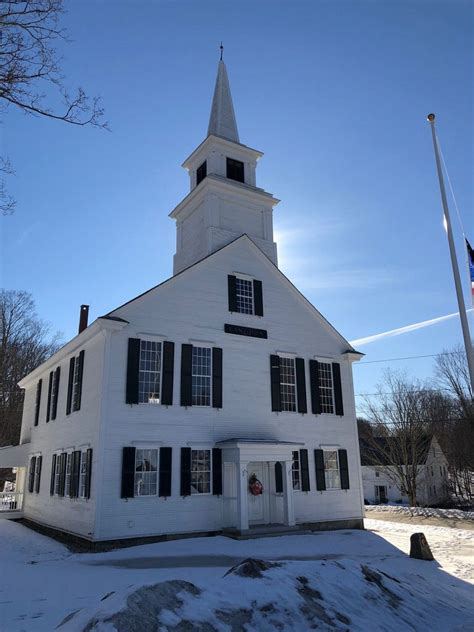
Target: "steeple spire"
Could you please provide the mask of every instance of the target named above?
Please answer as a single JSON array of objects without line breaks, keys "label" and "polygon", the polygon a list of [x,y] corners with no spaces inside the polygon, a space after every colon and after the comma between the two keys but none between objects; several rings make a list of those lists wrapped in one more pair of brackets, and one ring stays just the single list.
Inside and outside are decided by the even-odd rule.
[{"label": "steeple spire", "polygon": [[219,64],[208,129],[208,135],[215,135],[237,143],[240,142],[237,127],[230,89],[225,63],[222,59],[223,47],[221,43],[221,57]]}]

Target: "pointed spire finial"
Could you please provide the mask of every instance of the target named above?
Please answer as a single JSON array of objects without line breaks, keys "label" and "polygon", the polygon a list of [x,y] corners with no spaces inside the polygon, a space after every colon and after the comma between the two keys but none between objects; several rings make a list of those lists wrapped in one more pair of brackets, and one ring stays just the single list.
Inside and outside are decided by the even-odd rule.
[{"label": "pointed spire finial", "polygon": [[208,131],[208,135],[216,135],[238,143],[239,138],[235,116],[227,73],[225,64],[222,59],[223,49],[222,42],[220,46],[221,54],[221,58],[218,65],[218,70],[211,110]]},{"label": "pointed spire finial", "polygon": [[221,40],[220,47],[220,61],[224,60],[223,59],[223,55],[224,47],[222,42]]}]

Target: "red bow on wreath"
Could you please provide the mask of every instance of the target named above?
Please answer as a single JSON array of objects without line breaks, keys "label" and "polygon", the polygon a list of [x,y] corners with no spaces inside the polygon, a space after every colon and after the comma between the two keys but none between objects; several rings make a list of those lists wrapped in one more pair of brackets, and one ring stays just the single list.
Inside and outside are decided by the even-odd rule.
[{"label": "red bow on wreath", "polygon": [[252,495],[257,496],[262,494],[263,492],[263,487],[262,483],[258,480],[255,474],[252,474],[249,479],[249,490]]}]

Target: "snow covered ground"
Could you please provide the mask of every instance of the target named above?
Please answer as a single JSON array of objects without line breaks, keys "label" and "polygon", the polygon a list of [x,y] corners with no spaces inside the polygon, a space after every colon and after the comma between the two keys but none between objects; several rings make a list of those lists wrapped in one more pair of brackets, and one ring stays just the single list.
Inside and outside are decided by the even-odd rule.
[{"label": "snow covered ground", "polygon": [[433,517],[445,519],[464,520],[474,521],[474,512],[463,511],[458,509],[447,509],[416,507],[411,507],[404,505],[395,504],[389,503],[391,504],[370,505],[366,505],[365,508],[366,513],[375,512],[381,512],[401,515],[413,517],[421,516],[426,517]]},{"label": "snow covered ground", "polygon": [[[474,566],[471,531],[444,527],[396,523],[368,519],[366,523],[367,531],[338,531],[241,541],[221,537],[188,539],[93,554],[72,553],[64,546],[17,523],[0,520],[0,632],[82,631],[86,628],[92,632],[132,632],[145,630],[143,616],[160,621],[158,629],[203,632],[237,630],[308,630],[317,625],[319,630],[381,630],[390,631],[413,630],[437,632],[474,630]],[[228,569],[248,557],[277,561],[277,565],[264,572],[262,578],[246,578],[233,573],[224,576]],[[408,558],[409,534],[420,530],[425,533],[437,562],[424,562]]]}]

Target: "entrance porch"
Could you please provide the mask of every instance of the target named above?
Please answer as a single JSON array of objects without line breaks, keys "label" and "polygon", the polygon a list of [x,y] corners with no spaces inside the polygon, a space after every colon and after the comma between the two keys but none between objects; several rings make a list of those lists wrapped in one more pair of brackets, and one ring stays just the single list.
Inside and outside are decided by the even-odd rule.
[{"label": "entrance porch", "polygon": [[300,443],[269,440],[237,439],[229,439],[216,444],[222,451],[223,473],[224,528],[242,533],[257,528],[262,529],[266,525],[271,528],[285,527],[290,529],[295,527],[295,519],[292,476],[293,452],[304,445]]},{"label": "entrance porch", "polygon": [[0,486],[0,518],[16,519],[23,517],[23,505],[26,475],[26,466],[29,443],[15,446],[8,446],[0,448],[0,469],[11,470],[15,476],[15,480],[10,480],[10,476],[5,482],[2,480]]}]

